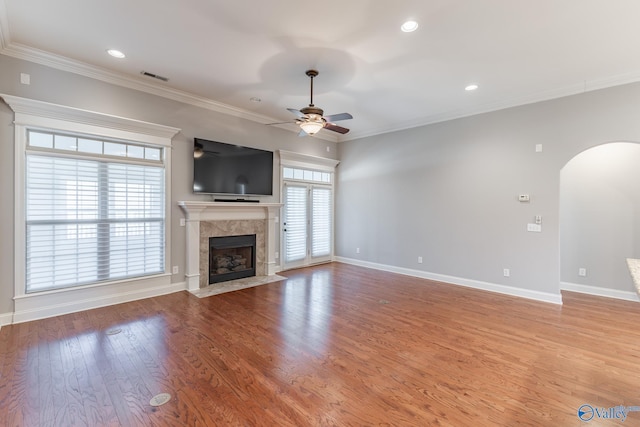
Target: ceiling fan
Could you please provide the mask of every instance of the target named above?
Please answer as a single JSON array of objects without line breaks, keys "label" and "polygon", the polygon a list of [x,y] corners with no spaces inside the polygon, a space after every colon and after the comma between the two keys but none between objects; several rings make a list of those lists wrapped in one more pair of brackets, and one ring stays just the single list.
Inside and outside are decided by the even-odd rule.
[{"label": "ceiling fan", "polygon": [[313,101],[313,79],[319,74],[317,70],[310,69],[306,71],[306,75],[310,77],[310,104],[306,107],[299,109],[288,108],[286,109],[296,116],[295,123],[300,126],[301,130],[299,136],[314,135],[323,128],[329,130],[342,134],[349,132],[349,129],[337,125],[332,122],[334,122],[353,118],[351,114],[347,113],[343,113],[324,116],[324,111],[314,106]]}]

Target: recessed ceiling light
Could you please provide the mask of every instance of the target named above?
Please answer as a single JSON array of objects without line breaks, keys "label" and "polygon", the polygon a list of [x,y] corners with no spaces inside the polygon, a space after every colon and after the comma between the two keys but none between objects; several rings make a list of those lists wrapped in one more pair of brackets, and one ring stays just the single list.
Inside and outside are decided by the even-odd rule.
[{"label": "recessed ceiling light", "polygon": [[476,84],[471,84],[465,87],[466,92],[467,91],[473,91],[477,89],[478,89],[479,86]]},{"label": "recessed ceiling light", "polygon": [[416,21],[410,20],[402,24],[401,29],[404,32],[412,32],[418,29],[418,24]]},{"label": "recessed ceiling light", "polygon": [[116,58],[120,59],[125,58],[125,54],[122,52],[118,50],[114,49],[108,49],[107,52],[110,55],[115,58]]}]

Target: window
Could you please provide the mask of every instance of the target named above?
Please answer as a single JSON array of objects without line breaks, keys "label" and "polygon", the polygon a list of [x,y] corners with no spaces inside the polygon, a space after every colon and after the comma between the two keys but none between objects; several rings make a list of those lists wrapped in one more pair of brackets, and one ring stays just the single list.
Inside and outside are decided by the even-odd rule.
[{"label": "window", "polygon": [[[171,222],[170,209],[171,152],[172,138],[181,130],[173,127],[8,95],[0,94],[1,99],[14,111],[15,174],[14,201],[15,223],[14,231],[15,275],[13,322],[18,323],[172,292],[182,287],[174,284],[169,269],[170,234],[168,228]],[[155,248],[152,234],[163,240]]]},{"label": "window", "polygon": [[288,180],[304,181],[320,183],[331,184],[332,173],[299,168],[283,167],[283,179]]},{"label": "window", "polygon": [[25,164],[26,272],[25,270],[26,293],[163,273],[165,262],[165,169],[163,161],[163,148],[149,146],[127,141],[110,141],[76,135],[28,129]]},{"label": "window", "polygon": [[23,322],[171,292],[181,287],[173,284],[168,269],[171,261],[168,257],[171,189],[171,141],[181,129],[9,95],[0,95],[14,112],[15,174],[14,201],[15,211],[14,220],[15,286],[13,322]]}]

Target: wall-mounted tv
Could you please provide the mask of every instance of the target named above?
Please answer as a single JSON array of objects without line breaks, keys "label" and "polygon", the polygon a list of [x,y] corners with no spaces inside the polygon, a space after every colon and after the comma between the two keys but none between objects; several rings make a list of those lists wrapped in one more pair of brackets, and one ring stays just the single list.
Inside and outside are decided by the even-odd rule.
[{"label": "wall-mounted tv", "polygon": [[273,195],[273,152],[198,138],[194,138],[194,170],[193,189],[194,193],[218,194],[239,196],[244,195]]}]

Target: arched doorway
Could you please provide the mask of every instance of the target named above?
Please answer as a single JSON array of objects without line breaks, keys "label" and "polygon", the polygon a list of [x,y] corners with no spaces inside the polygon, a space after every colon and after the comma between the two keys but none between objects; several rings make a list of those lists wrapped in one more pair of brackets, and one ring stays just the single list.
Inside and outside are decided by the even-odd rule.
[{"label": "arched doorway", "polygon": [[560,179],[560,265],[561,289],[570,290],[624,299],[638,300],[626,263],[626,258],[640,258],[640,144],[625,142],[613,142],[591,148],[577,155],[562,168]]}]

